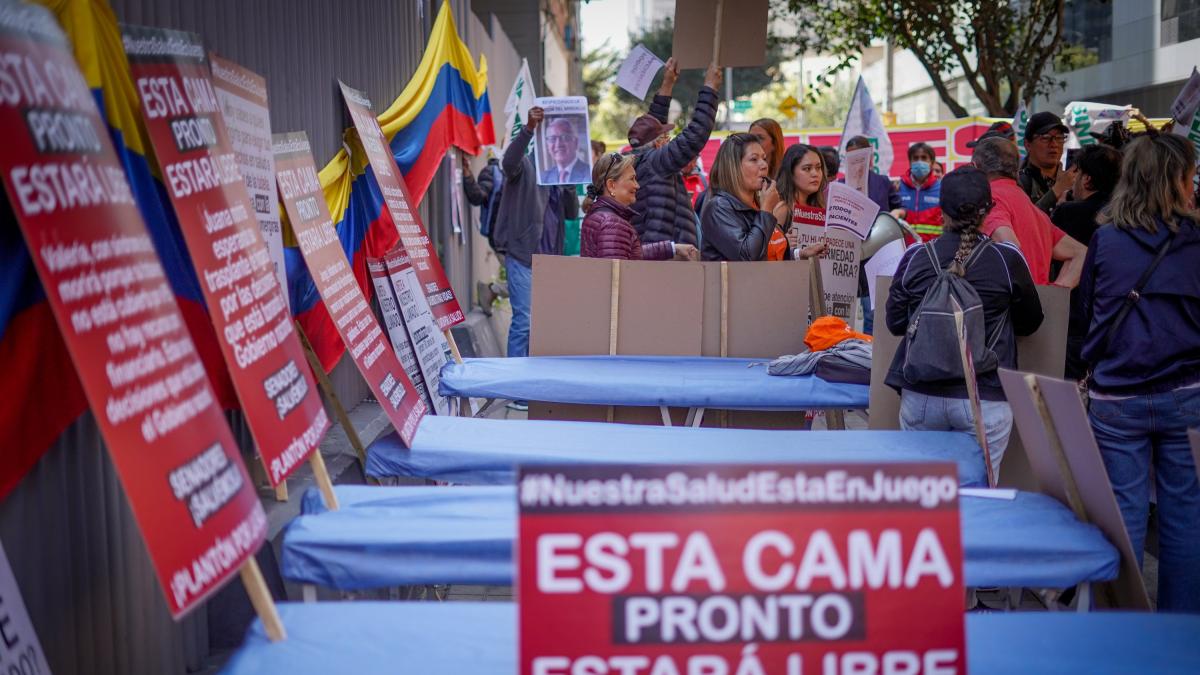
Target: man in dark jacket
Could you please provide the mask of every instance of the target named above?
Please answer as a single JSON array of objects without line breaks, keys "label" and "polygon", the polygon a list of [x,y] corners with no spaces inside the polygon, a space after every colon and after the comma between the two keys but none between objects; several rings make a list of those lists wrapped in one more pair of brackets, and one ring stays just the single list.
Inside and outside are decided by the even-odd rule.
[{"label": "man in dark jacket", "polygon": [[1024,136],[1027,155],[1020,168],[1018,179],[1021,188],[1042,212],[1051,214],[1073,182],[1073,175],[1060,170],[1062,156],[1070,131],[1053,112],[1043,111],[1032,116],[1026,126]]},{"label": "man in dark jacket", "polygon": [[[1058,206],[1052,216],[1052,222],[1074,239],[1086,245],[1099,226],[1097,219],[1099,213],[1108,203],[1120,175],[1121,154],[1112,148],[1104,145],[1092,145],[1081,150],[1075,160],[1076,174],[1075,181],[1067,201]],[[1088,327],[1087,318],[1082,303],[1082,294],[1077,286],[1071,294],[1067,344],[1066,378],[1081,379],[1086,376],[1086,364],[1082,361],[1081,351]],[[1052,268],[1052,274],[1056,275],[1060,266],[1056,263]]]},{"label": "man in dark jacket", "polygon": [[494,235],[497,246],[506,251],[505,266],[513,317],[508,336],[507,353],[509,357],[527,356],[532,276],[532,256],[536,253],[561,254],[565,227],[564,219],[577,217],[578,207],[572,187],[567,189],[556,186],[539,186],[537,173],[527,149],[545,112],[539,107],[530,108],[528,121],[505,150],[501,166],[505,179]]},{"label": "man in dark jacket", "polygon": [[722,81],[722,70],[710,64],[690,122],[679,135],[667,143],[666,135],[672,128],[667,122],[672,90],[679,72],[673,57],[666,64],[662,85],[654,98],[647,114],[638,118],[631,127],[628,139],[637,157],[636,174],[639,187],[633,209],[636,213],[633,222],[643,243],[670,241],[694,246],[698,244],[695,213],[690,196],[682,177],[682,170],[697,157],[706,144],[714,126],[718,99],[717,91]]}]

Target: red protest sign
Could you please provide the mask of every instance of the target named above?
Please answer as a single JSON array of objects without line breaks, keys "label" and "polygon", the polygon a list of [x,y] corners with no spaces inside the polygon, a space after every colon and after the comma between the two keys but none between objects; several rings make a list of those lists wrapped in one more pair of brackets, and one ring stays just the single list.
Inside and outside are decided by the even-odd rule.
[{"label": "red protest sign", "polygon": [[344,100],[385,203],[386,208],[400,236],[398,247],[403,249],[409,256],[439,330],[444,331],[464,321],[464,315],[426,231],[417,214],[410,206],[411,201],[407,187],[371,107],[371,102],[364,93],[339,82]]},{"label": "red protest sign", "polygon": [[123,39],[150,140],[208,307],[231,378],[272,486],[278,485],[315,450],[330,424],[308,367],[273,262],[262,235],[223,118],[202,44],[195,34],[133,26],[123,26]]},{"label": "red protest sign", "polygon": [[0,155],[4,186],[100,429],[122,481],[173,616],[181,616],[224,583],[263,543],[267,521],[242,463],[235,440],[218,405],[95,102],[53,17],[41,7],[7,2],[0,17],[0,78],[12,85],[0,87],[0,123],[8,131]]},{"label": "red protest sign", "polygon": [[758,673],[782,675],[872,673],[965,673],[962,562],[955,467],[944,464],[635,467],[607,466],[523,467],[519,477],[519,559],[520,672],[553,675],[572,673]]},{"label": "red protest sign", "polygon": [[333,226],[331,216],[325,201],[307,137],[303,132],[274,134],[273,140],[278,184],[287,215],[314,283],[355,363],[405,444],[410,446],[420,420],[428,408],[411,383],[393,349],[389,346],[366,298],[360,288]]}]

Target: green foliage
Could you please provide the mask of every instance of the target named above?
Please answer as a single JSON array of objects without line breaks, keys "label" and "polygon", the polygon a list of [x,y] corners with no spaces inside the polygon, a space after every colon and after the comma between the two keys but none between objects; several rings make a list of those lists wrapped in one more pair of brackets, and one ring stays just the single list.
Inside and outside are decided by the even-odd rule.
[{"label": "green foliage", "polygon": [[944,103],[959,117],[967,116],[967,107],[956,99],[949,83],[962,76],[991,116],[1011,116],[1020,101],[1048,93],[1060,85],[1047,68],[1063,48],[1064,0],[794,0],[775,0],[776,9],[790,13],[789,23],[800,27],[798,35],[788,41],[792,48],[802,53],[811,51],[830,54],[842,59],[838,67],[848,67],[871,43],[889,38],[896,49],[909,49],[925,69]]}]

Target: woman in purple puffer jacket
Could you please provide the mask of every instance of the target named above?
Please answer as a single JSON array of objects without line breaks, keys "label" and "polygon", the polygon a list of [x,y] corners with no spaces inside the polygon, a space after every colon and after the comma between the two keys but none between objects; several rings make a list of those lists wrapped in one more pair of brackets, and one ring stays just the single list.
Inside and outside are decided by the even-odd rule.
[{"label": "woman in purple puffer jacket", "polygon": [[592,184],[587,186],[587,197],[583,206],[586,214],[581,227],[581,257],[635,260],[699,260],[698,250],[694,246],[668,241],[642,244],[638,234],[631,222],[636,213],[629,207],[635,202],[638,187],[634,156],[611,153],[597,158],[594,165]]}]

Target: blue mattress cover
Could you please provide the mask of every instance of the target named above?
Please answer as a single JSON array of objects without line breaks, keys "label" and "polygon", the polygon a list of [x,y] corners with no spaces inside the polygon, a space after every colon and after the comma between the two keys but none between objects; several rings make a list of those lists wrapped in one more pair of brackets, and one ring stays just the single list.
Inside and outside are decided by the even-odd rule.
[{"label": "blue mattress cover", "polygon": [[[517,614],[515,604],[503,602],[406,603],[402,602],[345,602],[278,605],[288,639],[271,644],[257,619],[249,629],[244,643],[222,670],[226,675],[280,673],[291,675],[345,673],[357,675],[459,675],[515,675],[517,659]],[[1200,668],[1200,615],[1111,612],[1014,612],[965,615],[968,666],[972,675],[1051,674],[1123,675],[1150,673],[1157,675],[1194,675]]]},{"label": "blue mattress cover", "polygon": [[960,483],[965,486],[986,486],[986,474],[980,450],[971,435],[955,432],[923,431],[799,431],[670,427],[584,422],[542,421],[511,421],[426,415],[418,427],[412,449],[406,449],[394,431],[369,446],[366,473],[374,477],[408,476],[468,484],[512,484],[517,464],[574,463],[629,463],[634,464],[844,462],[951,461],[958,463]]},{"label": "blue mattress cover", "polygon": [[[282,542],[281,572],[290,581],[347,590],[407,585],[448,583],[510,585],[514,575],[512,549],[516,531],[516,492],[514,486],[420,487],[338,486],[336,491],[341,509],[327,512],[318,491],[310,488],[303,497],[302,514],[289,525]],[[1025,586],[1039,588],[1065,588],[1079,583],[1112,580],[1118,575],[1119,554],[1095,526],[1079,522],[1069,510],[1048,496],[1018,491],[1015,501],[965,496],[960,501],[963,528],[964,574],[966,586]]]},{"label": "blue mattress cover", "polygon": [[462,364],[450,363],[442,369],[440,390],[443,395],[542,401],[579,404],[697,407],[756,410],[799,410],[819,408],[868,408],[869,386],[829,382],[815,376],[768,376],[765,359],[649,356],[552,356],[542,357],[465,359]]}]

